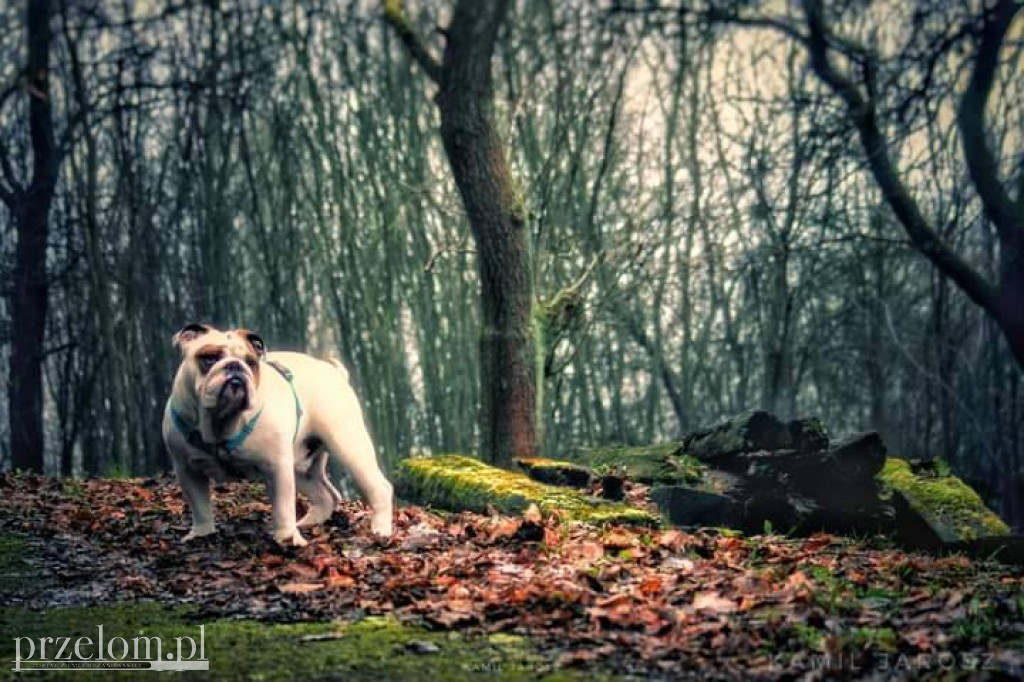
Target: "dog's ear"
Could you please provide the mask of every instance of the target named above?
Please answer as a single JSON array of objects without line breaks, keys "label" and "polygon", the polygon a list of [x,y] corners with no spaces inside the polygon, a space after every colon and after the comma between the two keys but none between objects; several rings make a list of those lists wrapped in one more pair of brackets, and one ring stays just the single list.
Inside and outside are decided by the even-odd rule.
[{"label": "dog's ear", "polygon": [[197,323],[192,323],[187,325],[177,332],[172,338],[172,345],[184,352],[185,346],[200,337],[209,332],[211,328],[209,326]]},{"label": "dog's ear", "polygon": [[239,332],[257,354],[261,360],[264,358],[267,352],[264,340],[256,333],[246,330],[239,330]]}]

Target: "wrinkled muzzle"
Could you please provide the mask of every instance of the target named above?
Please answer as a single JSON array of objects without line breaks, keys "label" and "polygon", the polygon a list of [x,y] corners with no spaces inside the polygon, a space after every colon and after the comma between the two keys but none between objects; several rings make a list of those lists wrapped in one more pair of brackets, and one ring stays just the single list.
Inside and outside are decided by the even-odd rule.
[{"label": "wrinkled muzzle", "polygon": [[243,360],[228,357],[221,360],[213,366],[207,374],[201,389],[201,404],[205,408],[213,411],[215,418],[221,420],[250,408],[254,386],[254,376]]}]

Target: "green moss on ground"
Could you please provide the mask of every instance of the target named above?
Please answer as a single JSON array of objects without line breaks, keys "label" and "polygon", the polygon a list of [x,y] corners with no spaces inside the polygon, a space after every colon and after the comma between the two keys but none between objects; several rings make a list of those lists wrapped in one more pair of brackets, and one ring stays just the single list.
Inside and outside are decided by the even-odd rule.
[{"label": "green moss on ground", "polygon": [[653,526],[658,524],[657,516],[641,509],[598,499],[573,490],[539,483],[522,474],[492,467],[470,457],[458,455],[439,455],[433,457],[405,460],[397,467],[396,488],[402,497],[417,503],[458,511],[462,510],[485,512],[489,505],[506,514],[519,514],[534,502],[544,513],[557,512],[565,519],[597,524],[616,523]]},{"label": "green moss on ground", "polygon": [[926,478],[915,475],[907,461],[895,458],[888,458],[884,467],[877,477],[885,486],[902,494],[911,507],[943,535],[946,542],[973,540],[983,537],[1010,535],[1010,529],[998,516],[986,507],[981,499],[973,489],[955,476],[945,476]]},{"label": "green moss on ground", "polygon": [[[265,624],[249,620],[198,620],[194,609],[147,603],[48,609],[42,612],[19,608],[0,608],[0,657],[11,662],[15,654],[14,637],[32,637],[38,646],[39,637],[71,637],[71,646],[78,637],[91,637],[95,646],[98,624],[104,624],[104,639],[124,637],[132,647],[132,637],[160,637],[164,651],[175,651],[174,636],[198,637],[199,624],[205,625],[205,651],[211,671],[177,673],[178,679],[272,680],[287,679],[361,679],[442,681],[472,679],[503,680],[582,680],[582,671],[551,671],[538,651],[525,639],[509,635],[467,636],[454,632],[439,632],[400,623],[390,618],[373,617],[354,623]],[[89,673],[69,671],[33,671],[33,679],[53,680],[78,679]],[[13,679],[15,674],[7,666],[0,670],[0,680]],[[86,654],[96,652],[93,645],[82,650]],[[186,640],[183,651],[191,649]]]},{"label": "green moss on ground", "polygon": [[692,485],[698,485],[703,482],[705,468],[700,461],[687,455],[678,455],[681,444],[678,441],[644,446],[613,446],[578,449],[572,453],[571,459],[599,472],[604,469],[621,469],[627,478],[647,484],[654,483]]}]

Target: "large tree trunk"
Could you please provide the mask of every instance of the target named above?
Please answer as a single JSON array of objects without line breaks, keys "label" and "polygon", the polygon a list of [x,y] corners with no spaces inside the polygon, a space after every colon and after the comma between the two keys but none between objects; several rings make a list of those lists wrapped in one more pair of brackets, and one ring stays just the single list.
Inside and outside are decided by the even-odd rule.
[{"label": "large tree trunk", "polygon": [[26,84],[25,90],[29,99],[29,122],[33,162],[32,178],[27,188],[13,197],[12,213],[16,222],[17,245],[11,306],[12,312],[9,400],[12,464],[16,468],[42,472],[44,458],[42,361],[48,297],[46,267],[48,218],[57,169],[48,85],[48,60],[51,35],[49,24],[50,11],[48,0],[31,0],[27,5],[28,64],[25,72]]},{"label": "large tree trunk", "polygon": [[486,461],[501,466],[511,466],[513,457],[534,455],[537,451],[534,378],[536,349],[531,322],[533,299],[530,255],[523,208],[492,115],[493,90],[492,59],[497,34],[509,6],[508,0],[459,0],[446,33],[447,43],[441,64],[432,58],[401,14],[400,3],[388,2],[385,14],[413,56],[440,87],[436,100],[440,111],[442,138],[476,243],[481,290],[482,324],[480,343],[481,403],[479,417],[482,456]]}]

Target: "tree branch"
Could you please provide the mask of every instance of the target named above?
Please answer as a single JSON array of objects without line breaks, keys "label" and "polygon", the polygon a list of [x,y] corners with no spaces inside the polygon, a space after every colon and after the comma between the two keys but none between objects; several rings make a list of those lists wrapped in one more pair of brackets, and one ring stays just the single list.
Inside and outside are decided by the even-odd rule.
[{"label": "tree branch", "polygon": [[745,27],[770,29],[783,34],[798,43],[806,45],[809,39],[805,34],[801,33],[796,26],[780,18],[768,16],[741,16],[733,11],[715,7],[711,7],[703,14],[708,22],[721,22]]},{"label": "tree branch", "polygon": [[821,6],[817,0],[807,0],[805,10],[809,32],[807,43],[812,69],[846,104],[850,118],[857,130],[866,154],[868,165],[887,202],[895,213],[917,249],[930,260],[940,271],[951,279],[977,304],[995,319],[999,319],[998,293],[995,287],[945,243],[928,223],[920,208],[903,183],[889,154],[887,143],[879,127],[873,100],[867,99],[853,81],[832,63],[829,53],[828,32],[824,22]]},{"label": "tree branch", "polygon": [[957,120],[968,170],[979,195],[986,214],[995,226],[1002,239],[1010,239],[1013,235],[1024,236],[1020,213],[1000,179],[997,159],[989,146],[986,138],[985,115],[995,73],[999,63],[999,55],[1005,37],[1015,16],[1023,5],[1017,0],[1001,0],[984,18],[980,44],[971,76],[960,103]]},{"label": "tree branch", "polygon": [[[5,145],[0,141],[0,170],[4,176],[0,180],[0,199],[12,209],[15,202],[24,191],[18,180]],[[20,74],[7,88],[0,92],[0,112],[3,109],[9,99],[25,85],[24,74]]]},{"label": "tree branch", "polygon": [[6,146],[0,143],[0,168],[2,168],[4,178],[0,180],[0,199],[12,210],[19,199],[24,193],[24,189],[18,182],[7,151]]},{"label": "tree branch", "polygon": [[403,0],[384,0],[384,18],[391,25],[413,59],[424,71],[429,78],[436,83],[440,83],[441,73],[441,65],[439,61],[428,49],[405,16]]}]

